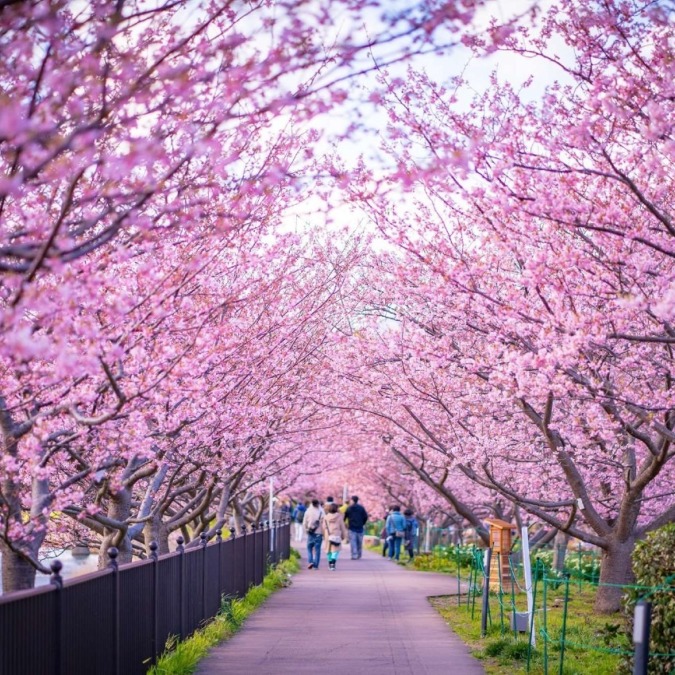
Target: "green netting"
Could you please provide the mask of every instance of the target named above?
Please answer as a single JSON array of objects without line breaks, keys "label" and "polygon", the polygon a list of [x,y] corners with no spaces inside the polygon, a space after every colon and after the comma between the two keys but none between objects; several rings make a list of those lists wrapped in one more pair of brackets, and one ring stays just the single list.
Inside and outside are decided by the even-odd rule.
[{"label": "green netting", "polygon": [[[633,647],[626,633],[623,616],[608,616],[604,626],[596,624],[604,620],[591,612],[595,597],[601,587],[612,587],[639,592],[641,599],[648,599],[662,590],[675,592],[675,575],[666,579],[663,584],[654,587],[636,584],[608,584],[599,582],[599,575],[577,576],[567,573],[559,575],[535,554],[532,558],[532,590],[534,598],[534,612],[529,617],[527,629],[521,638],[516,626],[516,614],[527,614],[527,598],[522,564],[516,564],[510,555],[508,560],[509,578],[499,579],[499,589],[491,591],[488,607],[488,625],[504,639],[521,642],[526,638],[528,646],[528,672],[545,673],[564,673],[568,659],[575,659],[584,652],[603,655],[610,673],[613,661],[633,654]],[[483,550],[475,546],[462,547],[439,547],[435,554],[443,557],[452,563],[448,570],[452,569],[457,579],[457,604],[464,606],[471,621],[481,622],[480,602],[476,612],[476,597],[481,593],[488,576],[484,567]],[[594,617],[595,624],[589,624],[588,629],[579,626],[579,611]],[[650,658],[673,658],[675,652],[650,654]],[[536,651],[532,644],[531,633],[537,638]],[[497,554],[496,564],[501,571],[501,560]]]}]

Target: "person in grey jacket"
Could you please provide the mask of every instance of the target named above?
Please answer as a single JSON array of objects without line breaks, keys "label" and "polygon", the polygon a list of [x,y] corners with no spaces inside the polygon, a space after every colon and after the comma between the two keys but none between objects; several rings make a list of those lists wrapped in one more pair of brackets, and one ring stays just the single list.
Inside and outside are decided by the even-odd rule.
[{"label": "person in grey jacket", "polygon": [[392,507],[391,512],[387,518],[385,525],[388,536],[390,539],[389,555],[388,556],[390,560],[394,558],[398,561],[400,558],[401,545],[405,537],[406,527],[406,519],[400,511],[400,506],[396,505]]}]

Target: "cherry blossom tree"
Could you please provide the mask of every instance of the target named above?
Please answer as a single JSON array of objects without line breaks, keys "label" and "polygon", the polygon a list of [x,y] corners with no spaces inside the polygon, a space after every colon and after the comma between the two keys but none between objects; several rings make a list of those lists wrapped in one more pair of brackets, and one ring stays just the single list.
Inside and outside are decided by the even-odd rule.
[{"label": "cherry blossom tree", "polygon": [[[548,524],[601,547],[603,552],[602,583],[623,583],[630,580],[630,553],[637,537],[675,517],[673,497],[672,303],[672,105],[671,18],[662,3],[634,2],[582,6],[574,2],[556,2],[533,24],[493,31],[492,39],[466,38],[478,55],[488,50],[542,59],[561,74],[539,100],[494,76],[489,90],[476,96],[468,111],[454,105],[464,84],[459,78],[444,89],[423,73],[410,70],[405,82],[381,76],[387,91],[380,94],[390,116],[389,149],[397,169],[386,182],[364,168],[352,188],[353,199],[365,205],[383,235],[403,252],[399,261],[388,259],[395,291],[382,293],[379,302],[399,322],[387,365],[398,387],[404,377],[414,390],[402,405],[414,432],[478,485],[494,490]],[[620,590],[604,585],[598,596],[597,608],[609,612],[618,606]]]}]

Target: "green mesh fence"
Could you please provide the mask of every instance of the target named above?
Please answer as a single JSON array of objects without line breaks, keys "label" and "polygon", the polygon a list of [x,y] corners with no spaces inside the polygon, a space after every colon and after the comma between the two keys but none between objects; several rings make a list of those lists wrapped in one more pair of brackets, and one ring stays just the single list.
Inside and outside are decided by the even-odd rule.
[{"label": "green mesh fence", "polygon": [[[606,584],[599,584],[599,556],[593,552],[583,551],[573,553],[567,561],[563,573],[553,570],[550,558],[539,551],[532,554],[532,591],[534,598],[534,612],[527,620],[527,598],[522,563],[516,558],[508,556],[509,579],[499,577],[497,589],[491,590],[488,608],[488,631],[486,643],[507,640],[523,649],[512,651],[523,654],[522,672],[550,674],[592,673],[597,675],[618,673],[620,659],[633,655],[633,649],[624,615],[599,615],[592,610],[597,594]],[[486,576],[483,560],[483,549],[471,546],[439,546],[434,549],[433,557],[442,570],[457,576],[457,605],[466,610],[467,620],[481,622],[481,604],[475,600],[481,595]],[[675,592],[675,575],[659,586],[620,585],[624,593],[637,590],[641,598],[647,600],[661,591]],[[673,659],[675,651],[650,653],[650,659]],[[497,564],[501,570],[501,561],[497,553]],[[532,632],[535,640],[529,639]]]}]

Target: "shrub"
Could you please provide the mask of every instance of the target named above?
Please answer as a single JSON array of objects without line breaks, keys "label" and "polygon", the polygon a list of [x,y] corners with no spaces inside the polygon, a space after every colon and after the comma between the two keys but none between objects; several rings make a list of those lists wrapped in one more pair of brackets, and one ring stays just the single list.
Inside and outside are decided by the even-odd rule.
[{"label": "shrub", "polygon": [[491,657],[495,657],[501,655],[506,649],[510,645],[510,641],[502,638],[498,640],[489,642],[486,645],[483,651],[485,655]]},{"label": "shrub", "polygon": [[510,659],[515,660],[523,660],[527,658],[528,650],[528,642],[518,641],[516,642],[510,642],[504,650],[504,656]]},{"label": "shrub", "polygon": [[[626,615],[629,637],[632,643],[633,615],[636,602],[643,598],[652,603],[652,617],[650,647],[650,654],[663,655],[650,657],[648,673],[667,675],[675,671],[675,524],[670,524],[648,534],[646,538],[636,545],[632,558],[636,584],[645,587],[652,587],[652,591],[641,588],[630,589],[624,597],[624,611]],[[632,673],[632,657],[628,657],[622,662],[620,673]]]},{"label": "shrub", "polygon": [[416,556],[413,562],[415,569],[427,571],[456,572],[458,560],[461,569],[465,570],[476,566],[476,560],[482,556],[482,550],[470,545],[452,546],[436,546],[431,553],[421,553]]}]

